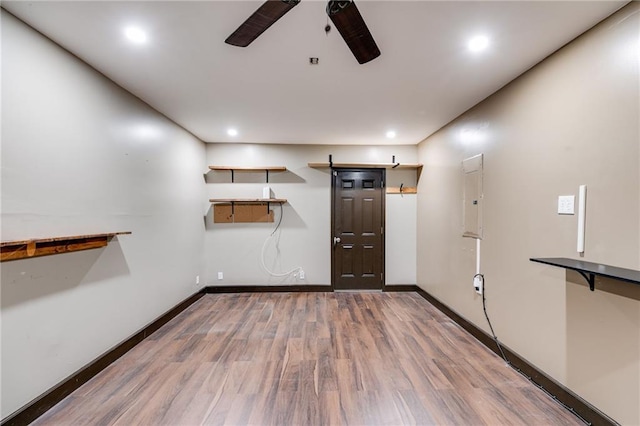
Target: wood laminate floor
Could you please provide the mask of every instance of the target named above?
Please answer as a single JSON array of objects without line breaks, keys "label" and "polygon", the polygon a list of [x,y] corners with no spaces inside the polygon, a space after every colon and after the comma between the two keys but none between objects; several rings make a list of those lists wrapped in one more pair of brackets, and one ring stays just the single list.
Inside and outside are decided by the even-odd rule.
[{"label": "wood laminate floor", "polygon": [[499,358],[416,293],[339,292],[335,293],[270,293],[205,295],[186,310],[37,420],[36,425],[202,425],[400,425],[407,424],[430,425],[511,425],[582,425],[579,420],[510,368]]}]

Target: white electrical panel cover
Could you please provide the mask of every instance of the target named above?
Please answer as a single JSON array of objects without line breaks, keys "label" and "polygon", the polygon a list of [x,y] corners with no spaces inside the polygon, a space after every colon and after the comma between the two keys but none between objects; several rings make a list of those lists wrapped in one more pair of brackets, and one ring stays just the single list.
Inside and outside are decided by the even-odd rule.
[{"label": "white electrical panel cover", "polygon": [[463,160],[462,165],[464,180],[463,185],[463,236],[478,239],[482,239],[482,206],[483,190],[482,186],[483,176],[483,153],[473,157]]}]

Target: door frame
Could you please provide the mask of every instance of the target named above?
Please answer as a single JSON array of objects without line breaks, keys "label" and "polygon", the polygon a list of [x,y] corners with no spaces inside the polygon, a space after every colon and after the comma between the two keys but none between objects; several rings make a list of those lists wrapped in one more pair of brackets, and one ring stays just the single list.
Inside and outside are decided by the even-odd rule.
[{"label": "door frame", "polygon": [[382,277],[380,291],[386,288],[386,201],[386,168],[365,168],[349,167],[345,168],[339,167],[331,167],[331,213],[330,238],[331,260],[331,290],[335,292],[335,251],[333,246],[333,242],[335,222],[335,195],[337,172],[339,171],[356,172],[377,171],[381,172],[381,218],[382,223],[381,248],[381,265]]}]

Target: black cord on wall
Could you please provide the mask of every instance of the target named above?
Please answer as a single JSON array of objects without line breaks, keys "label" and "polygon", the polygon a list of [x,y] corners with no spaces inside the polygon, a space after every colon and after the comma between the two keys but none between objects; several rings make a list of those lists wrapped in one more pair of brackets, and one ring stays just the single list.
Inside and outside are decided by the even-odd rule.
[{"label": "black cord on wall", "polygon": [[270,236],[272,236],[276,233],[280,226],[282,222],[283,218],[283,203],[280,203],[280,216],[276,226]]},{"label": "black cord on wall", "polygon": [[473,279],[479,278],[481,282],[482,294],[482,301],[484,314],[491,331],[493,339],[497,345],[502,357],[507,364],[507,365],[511,366],[510,362],[507,358],[497,337],[495,333],[488,315],[486,307],[486,290],[484,280],[484,275],[479,273],[474,275]]},{"label": "black cord on wall", "polygon": [[558,400],[556,396],[552,394],[541,385],[535,382],[532,377],[529,376],[517,367],[516,367],[508,360],[498,339],[495,333],[488,315],[486,307],[486,288],[483,274],[477,274],[472,278],[478,278],[481,280],[482,290],[482,301],[484,314],[492,334],[492,336],[498,348],[503,359],[509,367],[524,377],[535,386],[540,389],[552,399],[569,411],[587,425],[593,425],[581,416],[571,407]]}]

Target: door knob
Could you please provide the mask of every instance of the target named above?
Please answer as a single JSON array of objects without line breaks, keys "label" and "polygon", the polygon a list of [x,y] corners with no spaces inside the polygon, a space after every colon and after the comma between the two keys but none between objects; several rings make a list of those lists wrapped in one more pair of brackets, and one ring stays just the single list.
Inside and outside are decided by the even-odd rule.
[{"label": "door knob", "polygon": [[333,240],[333,245],[334,247],[339,243],[341,242],[341,238],[339,237],[334,237]]}]

